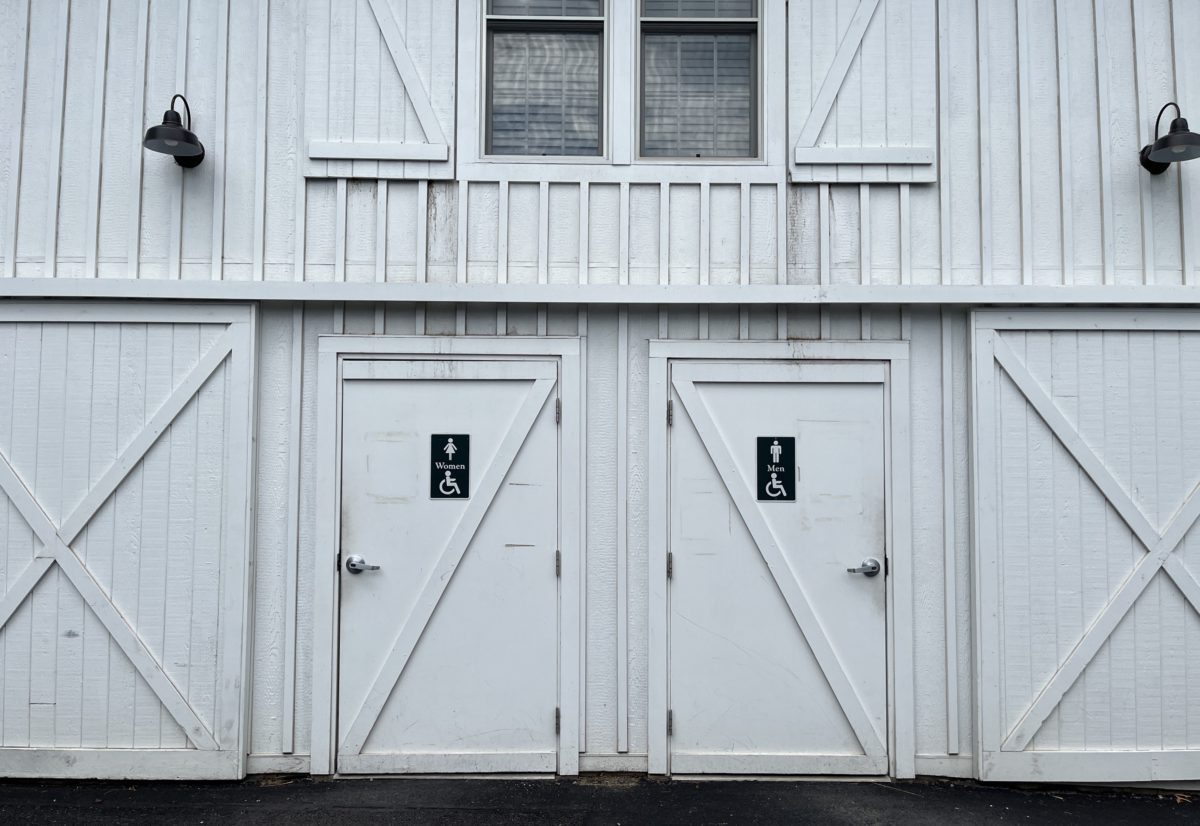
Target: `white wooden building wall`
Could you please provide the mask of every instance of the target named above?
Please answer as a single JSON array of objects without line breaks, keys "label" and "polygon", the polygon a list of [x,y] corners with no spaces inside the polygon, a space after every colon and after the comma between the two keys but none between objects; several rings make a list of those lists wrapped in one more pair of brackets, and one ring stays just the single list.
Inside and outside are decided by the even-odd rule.
[{"label": "white wooden building wall", "polygon": [[582,335],[586,337],[588,482],[583,730],[586,769],[644,770],[647,745],[648,613],[648,339],[666,337],[685,339],[910,339],[912,348],[912,415],[914,484],[916,711],[919,773],[970,775],[973,744],[970,621],[965,312],[855,307],[821,311],[815,308],[684,307],[577,308],[573,306],[368,304],[263,305],[259,356],[255,634],[250,771],[306,770],[309,742],[315,497],[315,375],[317,336],[334,332],[449,335]]},{"label": "white wooden building wall", "polygon": [[[1136,151],[1149,140],[1158,106],[1177,98],[1185,113],[1200,118],[1200,56],[1186,46],[1200,37],[1200,5],[1186,0],[926,0],[922,19],[937,27],[936,183],[855,182],[853,166],[841,165],[829,183],[786,185],[788,170],[748,166],[739,180],[714,184],[702,167],[678,167],[669,185],[636,183],[639,166],[607,167],[592,180],[436,182],[379,178],[448,178],[449,163],[309,161],[312,140],[346,138],[406,142],[415,139],[410,100],[401,108],[387,46],[370,29],[374,8],[391,8],[440,125],[452,106],[453,89],[435,69],[455,66],[441,26],[430,26],[430,0],[354,0],[331,16],[329,0],[0,0],[0,276],[105,278],[522,283],[1109,285],[1197,283],[1195,240],[1182,231],[1195,222],[1198,172],[1187,164],[1153,179],[1137,166]],[[139,146],[146,125],[156,123],[174,91],[186,91],[209,157],[187,173]],[[850,67],[828,126],[852,144],[877,116],[875,52]],[[883,0],[863,38],[867,49],[893,21],[900,0]],[[405,121],[385,122],[363,102],[373,95]],[[917,85],[924,64],[914,58],[910,96],[916,106],[928,90]],[[833,0],[791,4],[824,20]],[[848,27],[857,4],[841,0],[831,17]],[[332,37],[343,59],[329,60]]]}]

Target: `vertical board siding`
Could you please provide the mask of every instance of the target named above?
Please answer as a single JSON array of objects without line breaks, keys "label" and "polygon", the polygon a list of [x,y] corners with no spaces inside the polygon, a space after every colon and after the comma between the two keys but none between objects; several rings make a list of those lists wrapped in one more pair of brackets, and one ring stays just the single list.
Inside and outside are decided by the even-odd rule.
[{"label": "vertical board siding", "polygon": [[[746,183],[709,181],[703,167],[659,185],[615,180],[473,181],[461,200],[456,186],[433,185],[422,203],[416,183],[389,178],[450,178],[452,162],[307,159],[309,140],[423,141],[421,128],[368,1],[274,0],[265,3],[117,0],[94,4],[6,0],[0,7],[0,123],[0,274],[30,277],[112,277],[325,280],[371,280],[382,265],[386,281],[440,281],[464,271],[468,283],[806,283],[860,284],[1193,284],[1197,262],[1185,231],[1196,209],[1195,169],[1183,165],[1152,178],[1130,159],[1151,138],[1158,107],[1178,97],[1186,115],[1198,98],[1188,79],[1191,51],[1161,45],[1190,43],[1200,35],[1200,15],[1190,3],[1156,0],[1132,5],[1122,0],[980,0],[974,3],[880,0],[832,103],[819,146],[936,146],[938,182],[928,183],[910,169],[844,163],[778,171],[779,184],[763,182],[762,169],[746,166]],[[792,3],[791,52],[789,117],[799,129],[861,1]],[[392,12],[446,135],[453,122],[455,26],[437,24],[429,0],[374,0]],[[177,91],[187,93],[208,158],[187,172],[137,144]],[[781,272],[774,189],[788,179],[786,254],[796,272]],[[384,239],[375,234],[379,187],[389,187]],[[77,134],[91,139],[81,152],[65,140]],[[347,221],[345,237],[333,231],[339,214]],[[326,177],[361,179],[340,187]]]},{"label": "vertical board siding", "polygon": [[[779,335],[779,314],[774,307],[742,312],[736,307],[668,307],[663,315],[668,329],[663,331],[657,307],[599,308],[505,306],[502,313],[484,306],[390,304],[345,311],[345,331],[360,333],[456,335],[461,314],[468,335],[585,335],[587,358],[587,446],[590,468],[586,515],[584,696],[585,756],[610,767],[639,765],[602,761],[644,759],[648,741],[648,595],[650,585],[647,482],[650,439],[648,342],[658,337],[775,340]],[[294,720],[294,755],[307,755],[311,720],[312,568],[315,553],[315,366],[317,336],[333,331],[333,308],[326,304],[303,304],[303,339],[293,339],[293,306],[272,306],[263,311],[260,353],[263,368],[258,389],[257,556],[251,754],[282,756],[285,720]],[[806,307],[783,307],[784,329],[788,337],[896,340],[909,328],[913,344],[912,417],[927,424],[914,444],[913,466],[942,467],[944,438],[954,440],[949,517],[956,522],[954,587],[959,615],[951,620],[965,628],[970,612],[966,444],[966,364],[960,357],[953,360],[951,400],[955,408],[955,432],[942,433],[942,317],[936,312],[915,313],[906,326],[895,308],[842,308],[822,314]],[[922,684],[916,695],[919,755],[946,754],[947,680],[956,684],[962,755],[972,753],[974,739],[970,708],[972,651],[969,633],[956,635],[958,673],[946,673],[947,620],[940,591],[945,559],[942,481],[936,474],[922,482],[920,504],[914,511],[914,563],[921,574],[915,637]],[[296,565],[295,708],[285,713],[283,642],[287,637],[284,572]],[[289,447],[293,398],[286,387],[296,347],[301,347],[300,440]],[[965,353],[967,330],[964,313],[948,311],[951,348]],[[284,538],[289,495],[299,495],[298,541],[290,546]],[[618,536],[624,536],[624,565],[618,550]],[[296,462],[297,475],[290,477],[289,462]]]}]

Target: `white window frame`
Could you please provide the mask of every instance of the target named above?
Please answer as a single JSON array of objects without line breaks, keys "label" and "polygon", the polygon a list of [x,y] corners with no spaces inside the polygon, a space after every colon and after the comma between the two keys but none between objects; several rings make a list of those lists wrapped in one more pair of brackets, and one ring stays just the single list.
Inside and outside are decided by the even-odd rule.
[{"label": "white window frame", "polygon": [[640,106],[640,3],[636,0],[605,0],[602,155],[594,157],[562,156],[489,156],[484,153],[486,134],[486,0],[458,0],[458,14],[457,179],[463,181],[497,182],[684,183],[692,182],[777,184],[786,173],[788,161],[786,76],[786,4],[780,0],[760,0],[759,19],[758,158],[639,158]]}]

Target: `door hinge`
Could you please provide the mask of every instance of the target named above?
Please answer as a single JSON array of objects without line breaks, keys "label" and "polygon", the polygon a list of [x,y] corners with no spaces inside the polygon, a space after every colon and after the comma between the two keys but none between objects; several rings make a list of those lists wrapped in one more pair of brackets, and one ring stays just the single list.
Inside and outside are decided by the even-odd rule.
[{"label": "door hinge", "polygon": [[556,399],[555,406],[556,411],[555,416],[557,424],[561,424],[562,410],[561,399]]},{"label": "door hinge", "polygon": [[560,550],[556,550],[555,555],[555,573],[556,577],[561,577],[562,559]]},{"label": "door hinge", "polygon": [[667,718],[667,732],[668,736],[673,735],[673,711],[668,709]]},{"label": "door hinge", "polygon": [[673,579],[673,553],[668,552],[667,557],[666,574],[668,579]]},{"label": "door hinge", "polygon": [[557,734],[561,733],[561,711],[560,707],[556,707],[555,712],[555,733]]},{"label": "door hinge", "polygon": [[673,423],[673,400],[668,400],[667,409],[667,425],[672,427]]},{"label": "door hinge", "polygon": [[884,556],[883,561],[884,576],[887,577],[889,574],[889,562],[888,557]]},{"label": "door hinge", "polygon": [[335,567],[335,571],[340,572],[341,568],[342,555],[340,551],[336,554]]}]

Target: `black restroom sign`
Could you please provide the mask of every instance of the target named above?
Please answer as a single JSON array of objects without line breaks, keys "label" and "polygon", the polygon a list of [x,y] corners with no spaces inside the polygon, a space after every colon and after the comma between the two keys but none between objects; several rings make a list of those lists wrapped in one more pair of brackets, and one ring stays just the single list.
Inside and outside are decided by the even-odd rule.
[{"label": "black restroom sign", "polygon": [[470,480],[470,436],[466,434],[435,434],[431,436],[430,470],[430,499],[468,499]]},{"label": "black restroom sign", "polygon": [[795,438],[784,436],[757,437],[757,500],[765,502],[796,501],[795,480]]}]

